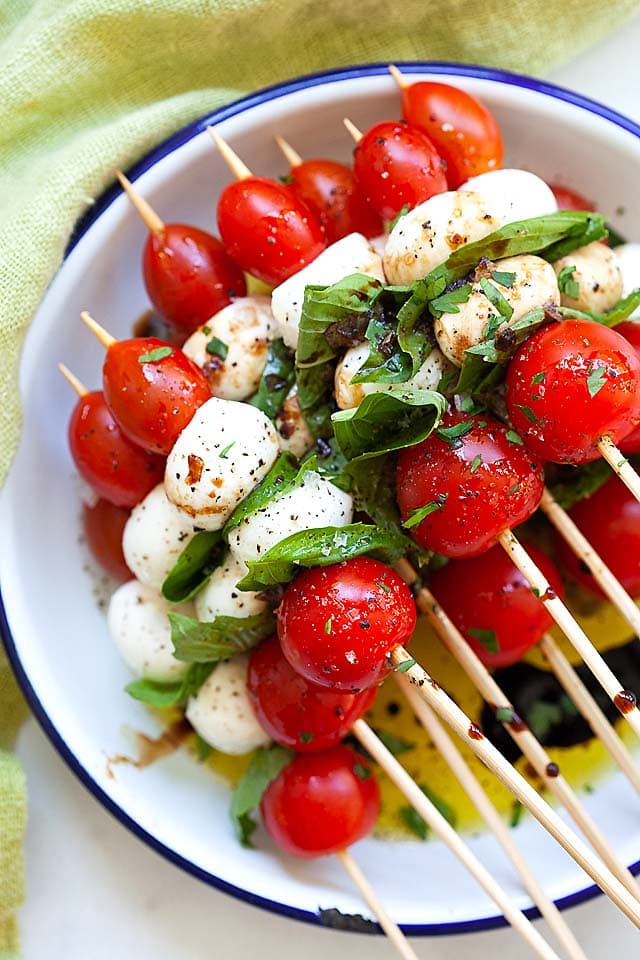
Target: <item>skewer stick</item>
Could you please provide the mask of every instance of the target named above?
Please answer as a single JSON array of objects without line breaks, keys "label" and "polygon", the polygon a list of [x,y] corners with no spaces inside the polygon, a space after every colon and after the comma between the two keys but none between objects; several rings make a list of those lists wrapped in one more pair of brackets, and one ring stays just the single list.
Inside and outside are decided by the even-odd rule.
[{"label": "skewer stick", "polygon": [[539,646],[559,682],[592,730],[595,736],[601,740],[603,744],[630,782],[638,794],[640,794],[640,771],[626,746],[577,673],[551,636],[546,634],[540,642]]},{"label": "skewer stick", "polygon": [[87,389],[82,383],[69,369],[66,365],[60,362],[58,368],[72,388],[80,398],[86,396],[89,391]]},{"label": "skewer stick", "polygon": [[[490,873],[477,859],[465,842],[426,796],[404,768],[383,744],[363,720],[358,720],[351,730],[368,752],[382,768],[436,835],[460,861],[498,906],[508,921],[523,937],[539,957],[558,959],[557,955],[527,919],[515,906]],[[408,659],[409,655],[400,647],[399,662]]]},{"label": "skewer stick", "polygon": [[87,311],[82,311],[80,315],[81,319],[97,338],[102,345],[107,349],[116,343],[116,339],[104,329],[101,325],[97,323]]},{"label": "skewer stick", "polygon": [[251,177],[252,173],[249,169],[235,152],[217,132],[214,128],[209,126],[207,131],[223,158],[229,168],[238,181]]},{"label": "skewer stick", "polygon": [[394,677],[415,713],[436,747],[447,763],[518,873],[526,890],[562,946],[569,960],[586,960],[586,956],[555,904],[547,895],[512,837],[511,833],[449,735],[432,710],[418,695],[415,689],[403,675],[396,673]]},{"label": "skewer stick", "polygon": [[397,67],[393,64],[389,64],[388,67],[389,72],[395,81],[400,90],[404,90],[410,85]]},{"label": "skewer stick", "polygon": [[[563,776],[546,751],[531,731],[518,716],[511,702],[432,594],[426,587],[421,586],[414,590],[418,607],[427,618],[448,650],[455,658],[485,700],[496,712],[500,710],[505,718],[501,723],[522,752],[544,784],[565,808],[581,831],[600,856],[609,869],[636,899],[640,901],[640,888],[636,880],[617,856],[573,789]],[[396,564],[396,569],[410,586],[416,583],[416,573],[405,559]]]},{"label": "skewer stick", "polygon": [[554,592],[543,574],[511,531],[506,531],[498,536],[497,540],[529,583],[552,616],[621,713],[627,720],[636,734],[640,737],[640,712],[636,705],[634,694],[624,689],[600,654],[595,648],[564,603]]},{"label": "skewer stick", "polygon": [[165,224],[149,204],[133,186],[126,176],[120,171],[116,169],[116,175],[123,189],[129,198],[132,204],[151,233],[158,234],[164,230]]},{"label": "skewer stick", "polygon": [[404,960],[418,960],[417,956],[403,933],[394,921],[390,917],[364,873],[348,851],[344,850],[335,854],[341,863],[379,923],[385,934]]},{"label": "skewer stick", "polygon": [[274,138],[276,143],[284,155],[286,160],[292,168],[299,166],[303,163],[303,159],[291,145],[281,135],[275,135]]},{"label": "skewer stick", "polygon": [[360,141],[363,135],[362,133],[349,118],[344,118],[343,121],[344,125],[356,143]]},{"label": "skewer stick", "polygon": [[640,501],[640,476],[629,462],[625,456],[611,440],[607,437],[601,437],[597,444],[599,450],[602,456],[616,474],[622,481],[637,500]]},{"label": "skewer stick", "polygon": [[619,581],[590,544],[565,510],[559,506],[549,491],[545,488],[540,505],[541,509],[575,554],[586,564],[594,578],[608,598],[632,627],[636,635],[640,636],[640,610]]}]

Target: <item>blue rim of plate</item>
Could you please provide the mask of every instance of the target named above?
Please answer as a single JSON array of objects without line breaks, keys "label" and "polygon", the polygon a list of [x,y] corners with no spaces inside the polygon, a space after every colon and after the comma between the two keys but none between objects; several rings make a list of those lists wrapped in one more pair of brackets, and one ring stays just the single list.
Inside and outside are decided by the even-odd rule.
[{"label": "blue rim of plate", "polygon": [[[223,892],[273,913],[315,925],[326,926],[319,914],[265,898],[235,886],[199,867],[159,841],[136,822],[102,789],[80,763],[52,723],[22,666],[9,625],[2,597],[0,592],[0,635],[19,684],[32,711],[49,740],[78,779],[117,820],[148,846],[192,876]],[[350,79],[388,75],[388,63],[372,63],[318,72],[267,87],[220,108],[190,123],[163,141],[128,170],[129,179],[135,180],[150,168],[211,125],[217,124],[260,105],[307,88]],[[573,105],[610,122],[640,139],[640,125],[607,106],[562,87],[522,75],[491,68],[438,61],[396,62],[397,66],[413,73],[438,74],[488,80],[501,84],[530,90]],[[507,922],[502,914],[474,920],[432,924],[404,924],[401,929],[410,936],[436,936],[483,931],[506,926]],[[65,252],[65,259],[101,215],[123,191],[114,182],[76,224]],[[556,901],[559,910],[572,907],[601,894],[599,887],[594,884]],[[531,919],[540,917],[536,907],[522,911]],[[640,860],[628,868],[635,874],[640,873]]]}]

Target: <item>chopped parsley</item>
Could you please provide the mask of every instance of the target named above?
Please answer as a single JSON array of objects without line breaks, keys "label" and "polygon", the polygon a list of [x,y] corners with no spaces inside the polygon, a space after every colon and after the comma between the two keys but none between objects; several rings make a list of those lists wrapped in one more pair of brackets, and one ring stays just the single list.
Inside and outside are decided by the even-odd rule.
[{"label": "chopped parsley", "polygon": [[507,494],[509,497],[516,493],[520,490],[520,483],[516,482],[510,489]]},{"label": "chopped parsley", "polygon": [[314,739],[314,735],[309,732],[300,732],[299,737],[300,741],[305,744],[310,743]]},{"label": "chopped parsley", "polygon": [[404,661],[397,665],[396,670],[398,672],[404,673],[411,669],[414,665],[415,666],[417,661],[414,659],[409,659]]},{"label": "chopped parsley", "polygon": [[383,581],[387,578],[385,573],[380,579],[376,581],[376,584],[387,593],[391,593],[391,587]]},{"label": "chopped parsley", "polygon": [[436,499],[421,507],[416,508],[410,512],[409,516],[402,524],[406,529],[410,529],[418,525],[431,514],[438,510],[442,509],[448,497],[448,493],[437,495]]},{"label": "chopped parsley", "polygon": [[508,321],[513,315],[513,309],[497,287],[484,277],[482,277],[479,282],[483,292],[490,302],[495,306],[502,318]]},{"label": "chopped parsley", "polygon": [[173,354],[174,351],[172,347],[167,345],[167,346],[158,347],[146,353],[139,355],[138,360],[140,364],[157,362]]},{"label": "chopped parsley", "polygon": [[325,623],[324,627],[324,631],[326,635],[331,634],[332,630],[332,616],[330,616]]},{"label": "chopped parsley", "polygon": [[481,644],[488,653],[498,653],[500,649],[496,634],[493,629],[477,628],[468,628],[467,632]]},{"label": "chopped parsley", "polygon": [[536,415],[533,411],[529,406],[525,405],[516,404],[516,406],[531,423],[537,423],[538,419]]},{"label": "chopped parsley", "polygon": [[217,337],[213,336],[206,346],[206,352],[211,355],[215,355],[219,357],[223,360],[225,360],[228,354],[228,347],[226,343]]},{"label": "chopped parsley", "polygon": [[206,336],[210,336],[212,331],[211,332],[211,328],[207,325],[206,325],[201,328],[201,332]]},{"label": "chopped parsley", "polygon": [[512,445],[524,446],[524,442],[517,432],[511,429],[506,432],[506,437],[509,443]]},{"label": "chopped parsley", "polygon": [[438,428],[436,432],[439,438],[449,443],[455,442],[468,433],[473,430],[475,425],[473,420],[468,421],[463,421],[450,427]]},{"label": "chopped parsley", "polygon": [[232,441],[219,452],[219,458],[226,459],[228,453],[232,448],[235,445],[236,441]]},{"label": "chopped parsley", "polygon": [[558,287],[560,292],[573,299],[578,299],[580,292],[579,284],[573,275],[576,270],[576,265],[562,268],[557,277]]},{"label": "chopped parsley", "polygon": [[492,279],[501,286],[511,288],[515,281],[516,276],[515,272],[497,271],[493,271],[491,274]]},{"label": "chopped parsley", "polygon": [[474,458],[470,470],[471,474],[473,474],[478,470],[482,463],[482,456],[478,453]]},{"label": "chopped parsley", "polygon": [[437,314],[444,313],[460,313],[459,309],[457,305],[468,301],[472,291],[471,284],[465,284],[441,295],[431,300],[429,304],[429,309]]},{"label": "chopped parsley", "polygon": [[546,376],[546,372],[543,371],[538,373],[533,376],[531,381],[531,385],[537,385],[545,381]]},{"label": "chopped parsley", "polygon": [[607,381],[607,371],[605,367],[601,366],[592,366],[586,382],[588,391],[591,398],[595,397],[600,390],[604,387]]}]

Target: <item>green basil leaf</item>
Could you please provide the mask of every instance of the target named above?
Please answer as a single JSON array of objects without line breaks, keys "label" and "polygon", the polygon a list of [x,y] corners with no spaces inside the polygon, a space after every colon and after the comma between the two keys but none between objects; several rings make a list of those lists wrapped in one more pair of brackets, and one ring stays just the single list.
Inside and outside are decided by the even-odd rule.
[{"label": "green basil leaf", "polygon": [[468,628],[467,632],[481,644],[488,653],[498,653],[500,649],[496,633],[493,629],[477,628]]},{"label": "green basil leaf", "polygon": [[[548,315],[545,309],[536,309],[529,312],[507,327],[503,327],[501,332],[493,335],[465,351],[462,367],[454,391],[460,394],[477,394],[491,391],[502,381],[505,371],[505,366],[512,354],[522,342],[547,320]],[[504,335],[505,328],[511,331],[507,340]],[[504,343],[507,349],[500,349]],[[562,312],[564,308],[556,308]]]},{"label": "green basil leaf", "polygon": [[416,374],[430,353],[432,346],[433,338],[431,321],[428,310],[430,289],[427,284],[419,281],[414,287],[412,292],[408,299],[401,305],[397,315],[397,332],[399,348],[411,358],[412,365],[411,376]]},{"label": "green basil leaf", "polygon": [[479,283],[482,290],[487,298],[496,308],[503,319],[509,321],[513,314],[513,309],[505,298],[495,285],[490,282],[486,277],[481,277]]},{"label": "green basil leaf", "polygon": [[379,382],[388,383],[401,383],[406,381],[412,376],[413,366],[411,357],[400,348],[396,331],[397,318],[391,317],[386,311],[375,311],[369,323],[365,335],[370,344],[369,354],[364,364],[352,379],[353,383]]},{"label": "green basil leaf", "polygon": [[636,288],[623,298],[610,310],[603,314],[594,314],[592,318],[609,327],[614,327],[631,316],[640,305],[640,288]]},{"label": "green basil leaf", "polygon": [[298,474],[300,469],[296,459],[290,452],[286,451],[280,455],[264,478],[238,506],[231,515],[223,529],[224,538],[228,542],[229,534],[245,520],[263,508],[289,489]]},{"label": "green basil leaf", "polygon": [[334,363],[299,369],[296,374],[298,403],[307,425],[313,437],[325,439],[331,437],[331,415],[335,406],[332,399],[334,386]]},{"label": "green basil leaf", "polygon": [[511,288],[515,282],[516,276],[515,272],[496,271],[492,271],[491,276],[496,283],[507,288]]},{"label": "green basil leaf", "polygon": [[137,361],[141,364],[158,362],[167,357],[172,355],[174,351],[172,346],[167,345],[158,347],[146,353],[140,354]]},{"label": "green basil leaf", "polygon": [[255,752],[248,767],[233,793],[231,798],[230,813],[238,838],[243,846],[251,846],[250,838],[256,828],[256,824],[249,814],[259,806],[264,793],[270,784],[291,761],[295,755],[292,751],[279,746],[272,746],[268,748],[261,748]]},{"label": "green basil leaf", "polygon": [[364,459],[416,444],[427,438],[440,421],[446,409],[446,399],[435,391],[396,388],[390,391],[367,395],[357,408],[339,411],[332,416],[333,430],[339,446],[347,460]]},{"label": "green basil leaf", "polygon": [[222,531],[198,531],[183,550],[171,571],[170,571],[162,585],[162,594],[170,603],[179,603],[187,601],[197,594],[206,584],[211,574],[221,562],[223,551],[215,549],[221,544]]},{"label": "green basil leaf", "polygon": [[574,299],[578,299],[580,292],[579,284],[573,275],[577,269],[575,265],[565,267],[561,269],[557,276],[557,281],[560,292]]},{"label": "green basil leaf", "polygon": [[564,509],[568,509],[579,501],[592,495],[611,477],[612,473],[606,461],[601,459],[579,466],[565,466],[554,468],[554,478],[549,484],[550,492],[558,504]]},{"label": "green basil leaf", "polygon": [[628,242],[616,229],[609,224],[607,224],[608,240],[609,247],[613,249]]},{"label": "green basil leaf", "polygon": [[[337,327],[334,331],[338,337],[344,337],[347,342],[358,342],[363,338],[356,333],[361,326],[363,332],[366,327],[369,312],[383,289],[383,285],[377,279],[361,274],[353,274],[332,285],[326,286],[308,285],[305,289],[299,329],[296,362],[297,367],[312,366],[328,362],[337,354],[326,335],[330,329]],[[340,328],[341,323],[345,323],[345,329]]]},{"label": "green basil leaf", "polygon": [[269,343],[267,358],[257,392],[247,401],[274,421],[288,393],[295,383],[295,374],[294,353],[286,346],[281,338],[276,338]]},{"label": "green basil leaf", "polygon": [[275,616],[270,609],[248,617],[238,618],[227,616],[219,616],[210,622],[203,622],[171,611],[168,616],[171,626],[171,637],[176,658],[186,662],[208,664],[229,658],[238,653],[245,652],[254,647],[262,640],[274,632],[275,626]]},{"label": "green basil leaf", "polygon": [[228,345],[218,337],[214,336],[208,342],[205,349],[208,354],[217,356],[224,361],[228,355]]},{"label": "green basil leaf", "polygon": [[174,683],[161,683],[148,679],[139,679],[130,683],[125,687],[125,691],[134,698],[156,708],[164,709],[179,706],[198,692],[215,667],[213,663],[194,663],[189,668],[182,680]]},{"label": "green basil leaf", "polygon": [[460,313],[458,304],[468,302],[470,296],[472,292],[472,285],[468,283],[458,287],[455,287],[451,290],[430,301],[429,306],[431,312],[434,316],[438,316],[444,313]]}]

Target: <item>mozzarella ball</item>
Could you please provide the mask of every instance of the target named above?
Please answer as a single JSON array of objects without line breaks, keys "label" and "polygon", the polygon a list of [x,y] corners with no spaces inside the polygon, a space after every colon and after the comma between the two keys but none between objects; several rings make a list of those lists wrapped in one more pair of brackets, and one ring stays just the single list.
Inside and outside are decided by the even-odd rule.
[{"label": "mozzarella ball", "polygon": [[307,285],[330,285],[352,274],[359,273],[373,277],[383,282],[385,278],[380,257],[374,250],[366,238],[358,233],[352,233],[329,246],[311,263],[278,286],[273,290],[271,305],[274,317],[278,325],[279,333],[286,345],[293,349],[297,346],[299,325],[304,297],[304,290]]},{"label": "mozzarella ball", "polygon": [[[248,296],[235,300],[213,316],[207,323],[192,334],[182,347],[183,352],[193,360],[203,371],[209,382],[214,396],[230,400],[245,400],[256,392],[266,363],[269,340],[274,336],[275,324],[271,311],[269,298],[262,296]],[[227,347],[227,356],[223,358],[216,354],[207,352],[207,346],[215,336]]]},{"label": "mozzarella ball", "polygon": [[[516,273],[512,287],[505,287],[490,279],[514,311],[509,321],[504,321],[496,329],[496,333],[514,323],[530,311],[548,304],[559,304],[559,294],[555,272],[551,265],[537,256],[525,254],[507,258],[495,262],[494,271]],[[468,302],[458,304],[459,313],[444,313],[434,321],[434,331],[440,348],[447,358],[459,368],[463,364],[465,351],[485,339],[488,322],[500,314],[487,297],[479,283],[474,283]]]},{"label": "mozzarella ball", "polygon": [[[640,286],[640,243],[626,243],[615,248],[614,253],[621,271],[623,284],[623,289],[622,296],[625,297]],[[631,315],[632,318],[640,318],[640,306]]]},{"label": "mozzarella ball", "polygon": [[187,719],[198,735],[212,747],[228,755],[240,755],[269,744],[271,740],[259,723],[250,701],[247,686],[248,655],[242,654],[218,664],[196,695],[189,699],[186,710]]},{"label": "mozzarella ball", "polygon": [[302,530],[333,526],[339,527],[350,523],[353,515],[352,497],[313,471],[308,471],[298,486],[242,521],[230,534],[229,545],[234,555],[245,562],[257,559],[282,540],[292,534]]},{"label": "mozzarella ball", "polygon": [[212,574],[207,584],[196,596],[194,600],[196,615],[199,620],[209,622],[215,620],[217,616],[248,617],[261,613],[267,606],[265,601],[258,599],[257,593],[239,591],[236,585],[249,572],[246,564],[229,553],[222,564]]},{"label": "mozzarella ball", "polygon": [[297,386],[294,386],[288,394],[276,416],[275,423],[278,434],[278,441],[281,450],[290,452],[298,458],[302,458],[314,445],[314,438],[310,431],[305,418],[301,410],[297,396]]},{"label": "mozzarella ball", "polygon": [[124,661],[137,676],[161,683],[171,683],[180,680],[188,670],[189,664],[175,659],[171,637],[171,629],[167,614],[172,611],[188,616],[193,616],[193,605],[189,603],[173,606],[166,601],[155,589],[136,580],[131,580],[118,588],[111,597],[107,617],[108,630]]},{"label": "mozzarella ball", "polygon": [[480,195],[486,203],[490,205],[501,226],[517,221],[557,212],[558,206],[552,191],[545,181],[529,171],[518,169],[502,169],[482,174],[470,179],[459,187],[460,192],[472,191]]},{"label": "mozzarella ball", "polygon": [[273,464],[279,452],[277,435],[271,422],[259,409],[247,404],[213,397],[203,404],[180,435],[167,459],[165,478],[165,488],[168,498],[201,529],[220,530],[235,508],[263,478]]},{"label": "mozzarella ball", "polygon": [[349,349],[341,359],[336,369],[335,380],[335,395],[337,404],[340,409],[349,409],[358,406],[366,395],[377,392],[387,392],[396,388],[437,389],[443,375],[451,371],[452,366],[439,349],[433,348],[425,361],[414,376],[404,383],[351,383],[352,379],[359,371],[369,355],[370,344],[368,342]]},{"label": "mozzarella ball", "polygon": [[139,581],[160,591],[164,581],[195,532],[193,523],[167,498],[163,484],[158,484],[133,510],[125,525],[123,536],[123,551],[127,566]]},{"label": "mozzarella ball", "polygon": [[563,292],[561,302],[563,306],[600,313],[611,309],[622,296],[623,284],[622,273],[615,252],[606,245],[596,241],[578,249],[553,264],[557,275],[564,268],[576,266],[571,278],[579,284],[579,295],[574,299]]}]

